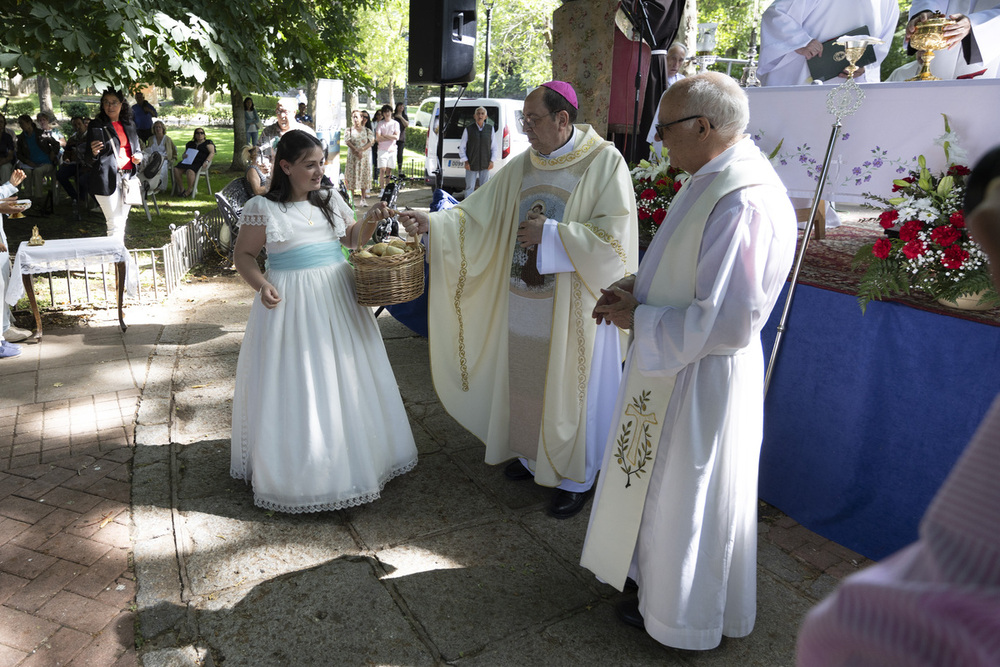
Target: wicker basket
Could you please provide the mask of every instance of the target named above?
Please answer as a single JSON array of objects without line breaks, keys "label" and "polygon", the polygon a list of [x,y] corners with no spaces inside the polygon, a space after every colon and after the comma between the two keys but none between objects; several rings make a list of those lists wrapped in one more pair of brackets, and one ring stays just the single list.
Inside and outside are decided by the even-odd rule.
[{"label": "wicker basket", "polygon": [[419,297],[424,292],[424,247],[418,242],[407,243],[407,252],[389,257],[358,257],[359,249],[353,250],[350,256],[355,275],[357,303],[364,306],[382,306],[403,303]]}]

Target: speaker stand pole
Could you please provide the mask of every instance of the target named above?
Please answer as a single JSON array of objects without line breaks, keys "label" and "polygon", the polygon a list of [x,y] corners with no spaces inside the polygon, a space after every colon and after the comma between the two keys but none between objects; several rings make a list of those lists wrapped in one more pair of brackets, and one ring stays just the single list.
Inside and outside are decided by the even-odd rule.
[{"label": "speaker stand pole", "polygon": [[445,106],[445,91],[446,87],[443,83],[440,87],[440,98],[438,108],[438,132],[436,152],[437,156],[437,168],[435,172],[435,189],[439,190],[443,188],[443,135],[445,128],[444,116],[446,111]]}]

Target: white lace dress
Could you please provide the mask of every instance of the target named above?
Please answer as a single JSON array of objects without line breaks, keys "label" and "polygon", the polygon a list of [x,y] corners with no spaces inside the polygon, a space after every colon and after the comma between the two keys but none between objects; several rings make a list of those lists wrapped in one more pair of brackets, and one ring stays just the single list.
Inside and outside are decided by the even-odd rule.
[{"label": "white lace dress", "polygon": [[257,196],[246,202],[240,225],[266,225],[266,247],[269,259],[267,278],[283,299],[273,311],[263,307],[258,294],[254,299],[238,361],[232,420],[231,475],[251,483],[257,507],[293,513],[343,509],[377,500],[386,482],[416,466],[417,452],[407,417],[376,321],[370,309],[356,304],[353,272],[343,256],[338,240],[353,214],[336,193],[337,230],[332,228],[320,210],[305,202],[282,204]]}]

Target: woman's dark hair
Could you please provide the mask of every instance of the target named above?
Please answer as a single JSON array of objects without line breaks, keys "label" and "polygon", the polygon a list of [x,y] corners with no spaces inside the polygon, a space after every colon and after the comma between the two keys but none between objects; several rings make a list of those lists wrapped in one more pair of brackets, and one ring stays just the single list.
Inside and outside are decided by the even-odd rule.
[{"label": "woman's dark hair", "polygon": [[969,215],[982,201],[986,193],[987,186],[995,178],[1000,177],[1000,145],[983,155],[966,178],[966,191],[964,201],[964,215]]},{"label": "woman's dark hair", "polygon": [[[291,130],[282,135],[277,145],[273,164],[270,189],[264,196],[274,202],[285,203],[289,201],[292,193],[291,183],[288,176],[280,166],[282,160],[292,163],[298,162],[307,151],[314,149],[322,149],[322,144],[319,139],[301,130]],[[334,192],[331,187],[323,185],[319,190],[308,192],[307,199],[311,204],[321,209],[331,227],[335,227],[333,212],[330,203]]]},{"label": "woman's dark hair", "polygon": [[108,88],[101,93],[101,98],[100,110],[94,119],[103,122],[110,122],[111,120],[104,111],[103,104],[103,98],[108,95],[112,95],[116,97],[122,105],[119,113],[118,122],[123,123],[132,123],[132,118],[131,107],[125,100],[125,96],[123,92]]},{"label": "woman's dark hair", "polygon": [[[255,110],[255,107],[252,98],[248,95],[244,100],[243,106],[244,105],[244,110]],[[247,109],[247,104],[249,101],[249,109]]]},{"label": "woman's dark hair", "polygon": [[193,140],[197,141],[196,140],[197,135],[200,131],[205,137],[205,141],[209,141],[207,135],[206,130],[205,132],[204,128],[199,127],[194,130],[193,136]]}]

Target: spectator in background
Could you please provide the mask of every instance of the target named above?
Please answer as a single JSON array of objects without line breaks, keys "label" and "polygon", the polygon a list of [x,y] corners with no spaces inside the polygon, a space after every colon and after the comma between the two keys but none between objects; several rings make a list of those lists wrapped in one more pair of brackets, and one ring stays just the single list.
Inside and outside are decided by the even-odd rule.
[{"label": "spectator in background", "polygon": [[481,106],[474,111],[475,123],[468,126],[464,129],[458,148],[459,156],[464,164],[466,186],[465,197],[469,197],[478,187],[486,183],[490,177],[490,172],[494,167],[495,162],[499,162],[501,154],[499,134],[495,130],[493,124],[487,122],[487,110]]},{"label": "spectator in background", "polygon": [[379,170],[379,189],[383,189],[391,177],[396,156],[395,144],[400,138],[400,127],[392,117],[392,108],[386,104],[380,108],[381,119],[376,125],[375,138],[378,145],[377,160],[377,166]]},{"label": "spectator in background", "polygon": [[156,109],[145,98],[143,93],[138,92],[135,94],[136,104],[132,106],[132,113],[138,136],[143,142],[147,142],[152,134],[153,118],[158,116]]},{"label": "spectator in background", "polygon": [[[667,69],[667,77],[664,89],[664,93],[675,83],[686,77],[680,71],[687,57],[687,47],[678,42],[673,44],[668,48],[666,61]],[[655,160],[660,160],[662,156],[662,143],[659,139],[656,127],[657,117],[655,113],[647,135],[647,143],[652,145],[652,155]]]},{"label": "spectator in background", "polygon": [[[45,177],[54,172],[59,149],[58,143],[54,139],[44,137],[29,115],[23,114],[17,118],[22,131],[18,136],[17,149],[17,157],[21,168],[25,170],[28,175],[27,180],[28,197],[34,200],[45,196]],[[51,201],[46,209],[51,210]]]},{"label": "spectator in background", "polygon": [[243,150],[241,154],[242,159],[247,168],[245,174],[246,179],[250,196],[265,195],[269,189],[269,178],[270,174],[269,163],[261,161],[261,153],[259,148],[255,146],[247,145]]},{"label": "spectator in background", "polygon": [[364,112],[356,109],[352,113],[352,126],[344,133],[344,141],[349,151],[347,157],[344,178],[346,187],[354,196],[358,196],[356,191],[360,190],[361,204],[365,204],[372,178],[371,148],[374,144],[374,132],[364,125]]},{"label": "spectator in background", "polygon": [[[20,170],[16,170],[11,173],[11,178],[0,187],[0,297],[5,293],[10,277],[11,265],[7,240],[3,226],[3,217],[18,211],[11,207],[18,187],[25,178],[25,173]],[[0,326],[0,358],[14,357],[20,355],[20,346],[13,344],[18,341],[24,340],[31,335],[30,331],[19,328],[14,325],[10,309],[4,300],[0,298],[0,319],[2,319]],[[0,134],[7,133],[0,127]]]},{"label": "spectator in background", "polygon": [[53,123],[53,117],[44,112],[39,112],[36,117],[36,123],[43,138],[54,140],[62,148],[66,146],[66,139],[59,127]]},{"label": "spectator in background", "polygon": [[392,118],[399,124],[400,132],[400,139],[396,142],[397,150],[397,170],[399,174],[403,174],[403,160],[405,145],[406,130],[409,125],[408,117],[405,104],[401,103],[397,103]]},{"label": "spectator in background", "polygon": [[296,103],[294,98],[280,98],[277,104],[275,122],[264,128],[260,135],[256,145],[260,147],[262,155],[269,161],[273,158],[274,151],[281,136],[293,129],[300,129],[315,137],[313,129],[307,125],[299,122],[294,118]]},{"label": "spectator in background", "polygon": [[[79,171],[80,157],[78,153],[78,148],[86,144],[87,136],[87,127],[82,117],[76,116],[71,119],[71,123],[74,129],[74,134],[67,140],[62,162],[59,167],[56,178],[70,197],[75,202],[86,197],[85,189],[80,180]],[[79,192],[73,184],[74,178],[79,186]]]},{"label": "spectator in background", "polygon": [[0,113],[0,183],[6,183],[10,178],[14,168],[14,163],[16,156],[16,144],[17,138],[12,128],[8,127],[6,117]]},{"label": "spectator in background", "polygon": [[177,159],[177,153],[176,148],[170,137],[166,135],[165,125],[158,120],[153,124],[152,135],[146,143],[144,152],[147,156],[151,153],[159,153],[163,158],[160,171],[160,180],[157,191],[165,190],[167,185],[170,165],[174,163]]},{"label": "spectator in background", "polygon": [[88,189],[95,197],[106,219],[107,236],[123,241],[132,198],[141,186],[137,177],[137,166],[142,160],[142,147],[131,118],[131,110],[122,91],[107,89],[102,94],[100,111],[88,127],[89,150],[84,151],[86,162],[90,167],[87,183]]},{"label": "spectator in background", "polygon": [[[207,138],[204,128],[197,128],[194,132],[193,139],[186,144],[185,153],[180,162],[174,167],[173,174],[174,179],[173,188],[173,194],[179,194],[184,197],[191,197],[198,172],[206,162],[212,163],[216,149],[214,143]],[[181,192],[182,181],[186,181],[187,187]]]},{"label": "spectator in background", "polygon": [[308,114],[306,103],[303,102],[298,104],[298,110],[294,117],[296,121],[315,129],[315,124],[311,115]]},{"label": "spectator in background", "polygon": [[248,96],[244,101],[245,126],[248,144],[253,146],[257,145],[259,133],[261,127],[261,123],[252,98]]}]

